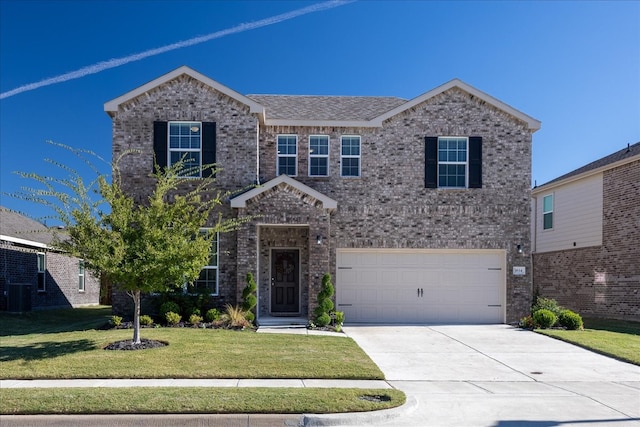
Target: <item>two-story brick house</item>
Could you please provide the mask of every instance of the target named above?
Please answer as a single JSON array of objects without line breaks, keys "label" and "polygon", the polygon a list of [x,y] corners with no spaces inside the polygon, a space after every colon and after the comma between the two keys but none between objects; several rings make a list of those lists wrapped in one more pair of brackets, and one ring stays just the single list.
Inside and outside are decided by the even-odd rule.
[{"label": "two-story brick house", "polygon": [[243,95],[189,68],[183,66],[105,104],[105,110],[113,119],[113,158],[128,149],[138,149],[142,154],[128,157],[120,164],[126,190],[142,198],[153,185],[149,176],[155,158],[160,166],[169,164],[186,155],[197,164],[215,162],[223,169],[215,176],[220,189],[233,192],[258,183],[256,187],[230,199],[220,211],[226,216],[254,216],[238,231],[219,235],[216,254],[196,285],[209,288],[217,304],[238,303],[247,272],[253,272],[258,284],[258,321],[279,317],[312,318],[322,276],[331,272],[336,290],[336,308],[345,312],[347,322],[512,322],[528,312],[531,302],[530,215],[531,149],[533,132],[540,128],[539,121],[456,79],[410,100],[386,97]]}]

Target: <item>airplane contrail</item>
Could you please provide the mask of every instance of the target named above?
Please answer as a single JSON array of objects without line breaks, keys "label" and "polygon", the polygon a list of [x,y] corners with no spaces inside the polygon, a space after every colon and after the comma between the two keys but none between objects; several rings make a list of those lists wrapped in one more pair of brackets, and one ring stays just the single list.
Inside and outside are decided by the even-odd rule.
[{"label": "airplane contrail", "polygon": [[0,94],[0,99],[6,98],[42,87],[64,82],[82,77],[133,62],[174,50],[198,44],[225,36],[275,24],[307,14],[325,10],[351,3],[356,0],[331,0],[257,21],[238,25],[234,27],[222,30],[206,35],[152,49],[120,58],[116,58],[101,62],[81,68],[75,71],[70,72],[36,82],[24,85]]}]

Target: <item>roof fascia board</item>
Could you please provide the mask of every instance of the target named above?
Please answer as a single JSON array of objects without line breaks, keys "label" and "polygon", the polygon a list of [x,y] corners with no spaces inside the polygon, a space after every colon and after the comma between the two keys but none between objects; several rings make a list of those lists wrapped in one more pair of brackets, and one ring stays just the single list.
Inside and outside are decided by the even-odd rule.
[{"label": "roof fascia board", "polygon": [[25,239],[17,238],[10,236],[4,235],[0,235],[0,240],[6,241],[22,245],[28,246],[45,249],[51,249],[49,248],[51,247],[46,244]]},{"label": "roof fascia board", "polygon": [[535,131],[539,130],[541,126],[541,122],[524,113],[493,97],[469,85],[458,79],[454,79],[446,83],[412,99],[405,103],[383,114],[375,119],[381,122],[390,118],[429,99],[438,95],[454,87],[456,87],[482,100],[507,113],[527,123],[530,130]]},{"label": "roof fascia board", "polygon": [[532,196],[544,192],[546,192],[552,189],[598,174],[602,173],[607,170],[611,169],[636,161],[640,160],[640,154],[628,158],[620,160],[616,162],[608,164],[592,170],[587,171],[577,175],[572,176],[562,180],[541,185],[532,189]]},{"label": "roof fascia board", "polygon": [[250,113],[255,113],[264,116],[264,107],[253,100],[233,90],[198,72],[187,66],[182,66],[174,70],[116,98],[103,104],[105,112],[117,112],[119,105],[151,90],[183,74],[187,75],[240,102],[250,107]]},{"label": "roof fascia board", "polygon": [[322,202],[324,209],[337,209],[337,202],[323,194],[313,189],[286,175],[281,175],[264,184],[263,186],[257,187],[231,200],[231,208],[245,208],[247,201],[256,196],[283,183],[290,185],[298,190],[307,194]]}]

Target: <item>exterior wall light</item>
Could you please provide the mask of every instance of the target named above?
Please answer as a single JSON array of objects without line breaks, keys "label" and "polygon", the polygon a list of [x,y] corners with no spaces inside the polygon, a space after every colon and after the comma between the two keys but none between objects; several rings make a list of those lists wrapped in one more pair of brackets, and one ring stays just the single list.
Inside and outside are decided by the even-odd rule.
[{"label": "exterior wall light", "polygon": [[322,241],[323,239],[321,235],[317,235],[317,243],[318,245],[322,244]]},{"label": "exterior wall light", "polygon": [[521,245],[519,243],[517,246],[517,250],[518,254],[522,254],[523,253],[523,249]]}]

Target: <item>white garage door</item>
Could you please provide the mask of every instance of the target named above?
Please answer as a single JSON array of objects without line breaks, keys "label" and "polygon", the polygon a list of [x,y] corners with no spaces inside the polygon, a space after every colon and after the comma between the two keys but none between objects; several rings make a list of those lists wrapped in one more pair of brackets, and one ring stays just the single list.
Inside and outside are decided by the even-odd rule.
[{"label": "white garage door", "polygon": [[451,251],[375,249],[369,250],[337,249],[336,309],[345,312],[345,322],[390,323],[505,323],[505,252],[484,250]]}]

